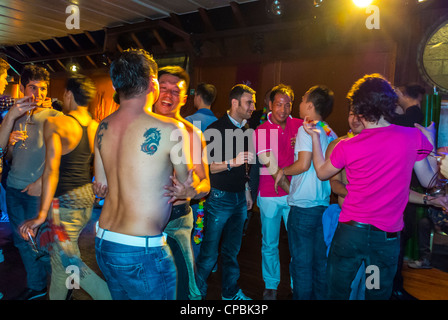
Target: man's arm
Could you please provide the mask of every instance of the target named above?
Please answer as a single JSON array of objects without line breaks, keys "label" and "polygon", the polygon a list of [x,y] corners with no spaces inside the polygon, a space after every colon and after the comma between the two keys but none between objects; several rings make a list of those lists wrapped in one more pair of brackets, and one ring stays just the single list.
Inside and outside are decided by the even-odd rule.
[{"label": "man's arm", "polygon": [[[276,182],[275,191],[278,193],[277,185],[281,187],[285,192],[289,193],[290,183],[289,181],[283,173],[282,169],[278,167],[278,162],[275,156],[272,152],[268,151],[267,152],[263,152],[259,154],[258,153],[258,158],[261,164],[265,165],[267,168],[269,173],[277,183]],[[281,175],[278,180],[278,183],[277,180],[278,175]]]},{"label": "man's arm", "polygon": [[32,98],[27,96],[17,100],[15,104],[10,109],[3,120],[1,124],[0,131],[0,146],[6,153],[6,148],[8,144],[10,134],[13,128],[16,119],[23,115],[24,113],[33,109],[36,107],[36,103],[29,99]]},{"label": "man's arm", "polygon": [[448,209],[448,196],[438,197],[434,197],[419,193],[413,190],[410,190],[409,197],[409,202],[412,203],[418,204],[429,205],[439,207],[444,209]]},{"label": "man's arm", "polygon": [[234,158],[233,159],[221,162],[214,162],[210,163],[210,173],[214,174],[217,173],[228,170],[230,168],[231,169],[235,167],[238,167],[246,163],[250,163],[254,160],[254,156],[252,152],[247,151],[245,152],[241,152]]},{"label": "man's arm", "polygon": [[313,164],[315,168],[318,178],[323,181],[327,180],[331,177],[337,173],[342,169],[335,168],[332,164],[329,158],[325,160],[322,150],[320,142],[320,131],[315,128],[315,123],[307,120],[309,119],[305,119],[303,126],[305,130],[312,138],[312,151],[313,149],[312,156]]},{"label": "man's arm", "polygon": [[[195,172],[200,180],[198,184],[195,186],[195,190],[196,194],[194,197],[196,199],[200,199],[206,196],[210,191],[211,186],[210,185],[209,170],[206,145],[205,141],[203,137],[202,132],[197,132],[194,128],[192,134],[193,144],[191,147],[192,162],[195,169]],[[196,162],[200,161],[200,163]]]},{"label": "man's arm", "polygon": [[108,122],[104,119],[99,125],[95,136],[94,147],[94,172],[95,180],[93,183],[93,189],[95,194],[100,197],[106,198],[108,185],[103,163],[102,160],[101,153],[100,153],[104,131],[106,131],[108,127]]},{"label": "man's arm", "polygon": [[46,148],[45,161],[45,166],[42,178],[42,190],[40,208],[36,218],[25,222],[20,228],[23,237],[27,238],[27,230],[35,234],[35,230],[46,220],[59,180],[59,170],[62,152],[62,145],[61,138],[57,130],[56,124],[50,119],[45,120],[44,129],[44,139]]},{"label": "man's arm", "polygon": [[[343,182],[343,178],[342,171],[341,171],[336,174],[330,178],[330,182],[331,190],[340,197],[344,198],[347,194],[347,189],[345,183]],[[336,145],[342,138],[340,138],[335,140],[331,141],[327,148],[325,155],[325,159],[329,159],[333,150]]]}]

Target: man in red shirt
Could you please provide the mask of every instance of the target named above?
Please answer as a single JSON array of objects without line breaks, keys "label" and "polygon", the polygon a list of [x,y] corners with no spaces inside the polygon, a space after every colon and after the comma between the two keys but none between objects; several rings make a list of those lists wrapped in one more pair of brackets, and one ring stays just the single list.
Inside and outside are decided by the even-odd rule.
[{"label": "man in red shirt", "polygon": [[294,161],[294,142],[299,128],[302,124],[303,120],[290,117],[294,95],[293,90],[288,86],[281,84],[272,89],[269,104],[270,112],[267,117],[267,121],[258,127],[255,131],[255,147],[260,163],[264,164],[260,171],[260,175],[257,202],[260,212],[262,227],[262,272],[265,285],[263,296],[264,300],[275,300],[277,296],[277,288],[280,281],[280,265],[278,247],[281,221],[282,217],[286,227],[290,207],[286,199],[289,192],[289,185],[290,177],[283,179],[277,191],[274,187],[278,169],[291,165]]}]

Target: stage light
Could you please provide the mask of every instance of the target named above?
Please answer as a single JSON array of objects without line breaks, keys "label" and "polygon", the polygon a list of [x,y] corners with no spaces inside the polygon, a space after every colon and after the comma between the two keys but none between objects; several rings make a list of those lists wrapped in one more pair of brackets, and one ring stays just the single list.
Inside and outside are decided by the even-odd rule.
[{"label": "stage light", "polygon": [[77,72],[78,71],[78,67],[74,64],[73,63],[70,67],[70,70],[73,72]]},{"label": "stage light", "polygon": [[353,0],[353,3],[357,6],[361,8],[364,8],[370,5],[373,1],[374,0]]}]

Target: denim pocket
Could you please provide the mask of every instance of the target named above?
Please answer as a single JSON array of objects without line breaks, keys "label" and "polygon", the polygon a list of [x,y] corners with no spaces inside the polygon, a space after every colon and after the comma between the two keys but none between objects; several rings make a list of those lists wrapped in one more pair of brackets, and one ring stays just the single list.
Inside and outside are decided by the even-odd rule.
[{"label": "denim pocket", "polygon": [[124,283],[127,290],[132,290],[136,292],[147,292],[149,288],[148,286],[146,273],[144,267],[142,263],[117,265],[106,261],[106,265],[107,265],[111,274],[114,278],[119,279],[123,285]]}]

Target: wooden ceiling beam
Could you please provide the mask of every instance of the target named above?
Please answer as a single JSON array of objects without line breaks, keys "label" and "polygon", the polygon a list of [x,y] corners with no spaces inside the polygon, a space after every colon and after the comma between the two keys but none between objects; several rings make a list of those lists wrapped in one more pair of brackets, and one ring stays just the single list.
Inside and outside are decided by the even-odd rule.
[{"label": "wooden ceiling beam", "polygon": [[204,22],[207,32],[215,32],[215,29],[206,10],[203,8],[199,8],[198,11],[200,15],[202,21]]},{"label": "wooden ceiling beam", "polygon": [[40,55],[37,51],[31,44],[32,43],[27,43],[27,46],[32,50],[35,55],[40,56]]},{"label": "wooden ceiling beam", "polygon": [[90,32],[86,31],[84,31],[84,33],[91,42],[95,47],[100,47],[99,45],[93,37]]},{"label": "wooden ceiling beam", "polygon": [[54,74],[55,71],[52,66],[48,63],[46,63],[46,65]]},{"label": "wooden ceiling beam", "polygon": [[39,42],[44,48],[48,53],[53,54],[53,53],[48,47],[42,40],[39,40]]},{"label": "wooden ceiling beam", "polygon": [[77,47],[80,49],[82,49],[82,47],[80,45],[73,36],[74,35],[68,34],[68,37],[76,46]]},{"label": "wooden ceiling beam", "polygon": [[24,58],[28,58],[28,57],[24,52],[19,46],[20,45],[15,45],[14,47]]},{"label": "wooden ceiling beam", "polygon": [[168,50],[167,49],[167,47],[166,43],[160,35],[159,32],[155,29],[153,29],[153,34],[161,46],[164,51]]},{"label": "wooden ceiling beam", "polygon": [[96,68],[97,68],[97,66],[95,62],[93,60],[88,54],[86,57],[89,62]]},{"label": "wooden ceiling beam", "polygon": [[132,32],[131,35],[132,40],[136,43],[139,48],[140,49],[144,49],[144,47],[134,32]]},{"label": "wooden ceiling beam", "polygon": [[66,71],[68,71],[65,65],[58,59],[56,59],[57,63]]},{"label": "wooden ceiling beam", "polygon": [[239,6],[236,2],[233,1],[229,3],[232,9],[232,11],[240,27],[246,27],[246,24],[245,19],[244,19]]},{"label": "wooden ceiling beam", "polygon": [[67,51],[62,45],[57,38],[53,37],[52,39],[59,47],[60,48],[65,52]]}]

